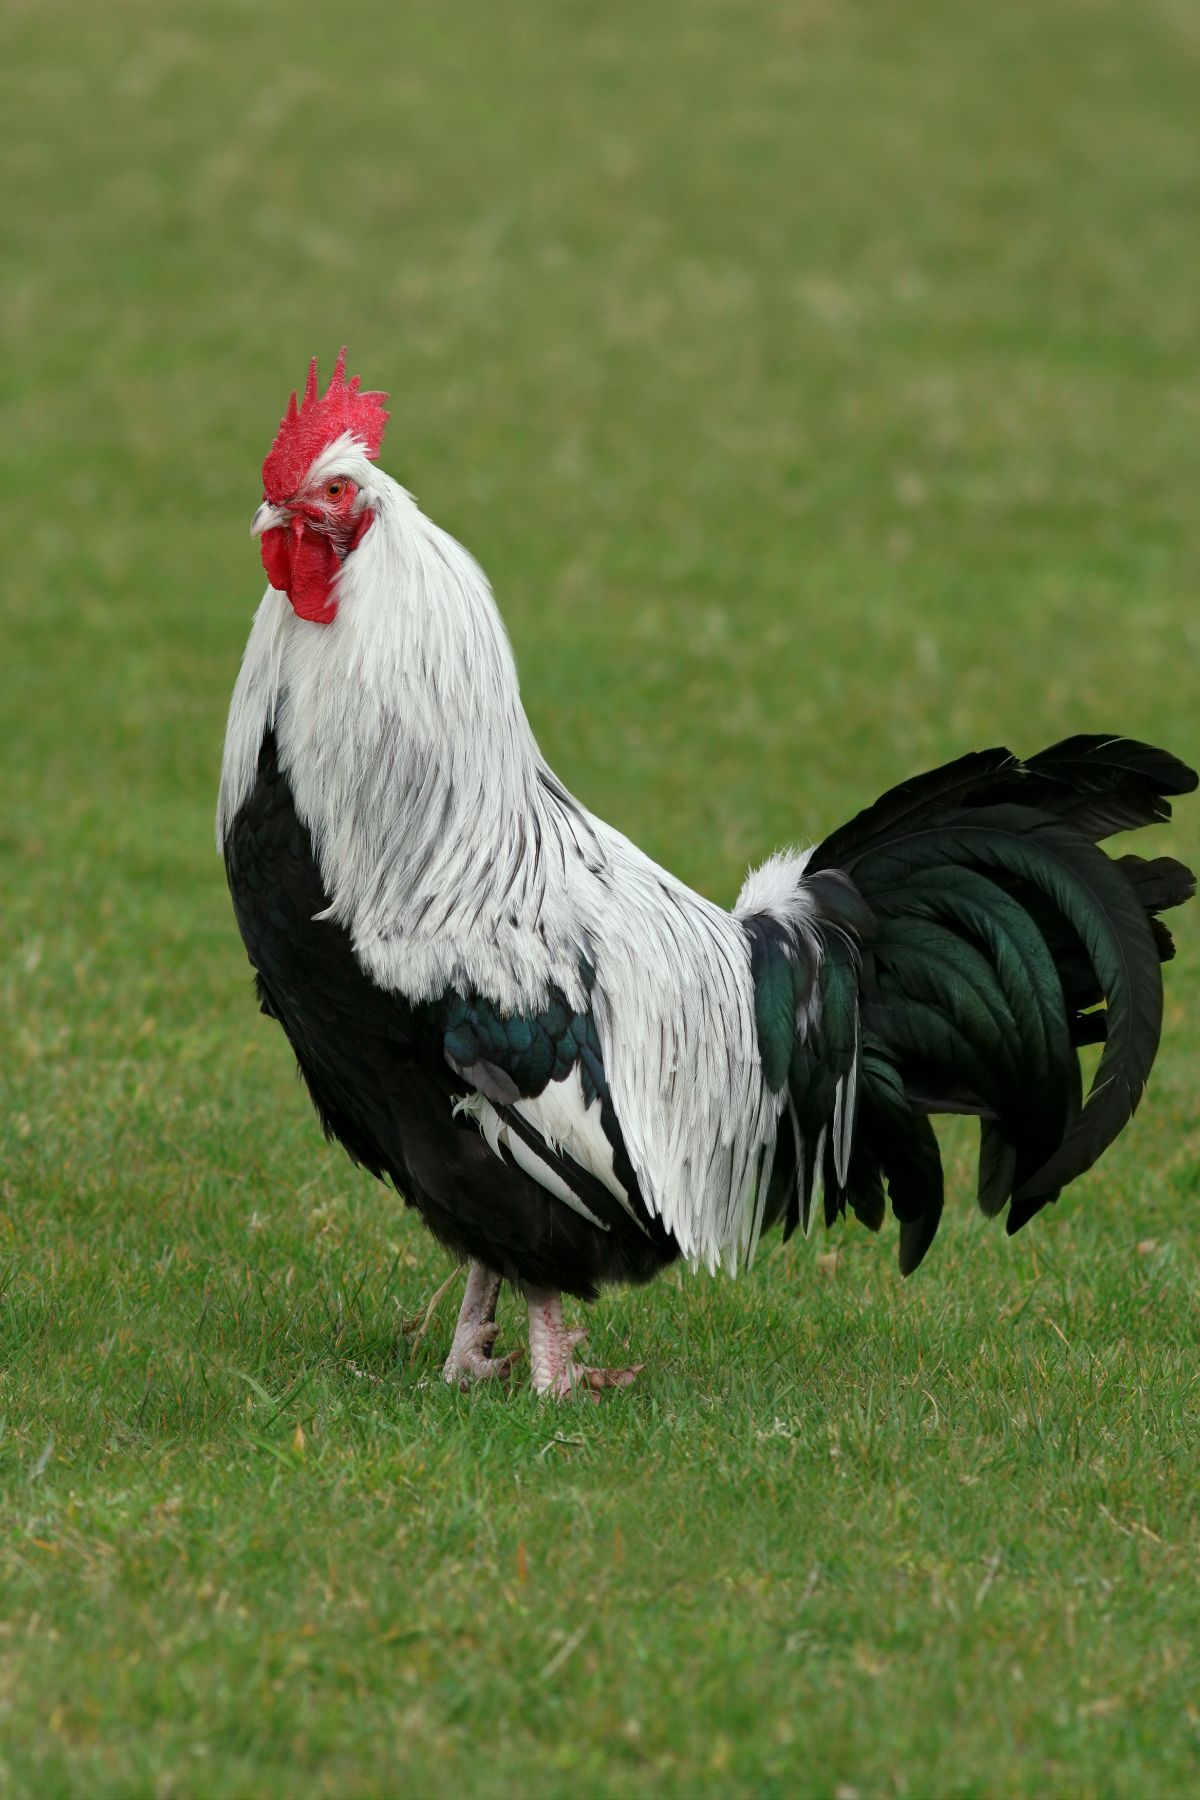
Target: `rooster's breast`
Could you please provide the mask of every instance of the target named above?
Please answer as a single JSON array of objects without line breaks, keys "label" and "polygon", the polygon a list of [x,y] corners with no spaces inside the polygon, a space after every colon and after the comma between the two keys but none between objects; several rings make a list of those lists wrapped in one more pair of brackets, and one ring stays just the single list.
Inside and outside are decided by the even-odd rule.
[{"label": "rooster's breast", "polygon": [[483,1262],[512,1280],[592,1296],[601,1282],[646,1280],[676,1252],[631,1226],[601,1230],[558,1202],[519,1168],[494,1156],[470,1119],[454,1108],[469,1090],[443,1056],[445,1000],[413,1002],[376,984],[356,959],[347,929],[325,915],[330,901],[271,731],[262,738],[254,781],[225,834],[224,855],[235,914],[255,975],[262,1010],[279,1022],[291,1044],[327,1136],[338,1139],[356,1162],[393,1183],[455,1253]]}]

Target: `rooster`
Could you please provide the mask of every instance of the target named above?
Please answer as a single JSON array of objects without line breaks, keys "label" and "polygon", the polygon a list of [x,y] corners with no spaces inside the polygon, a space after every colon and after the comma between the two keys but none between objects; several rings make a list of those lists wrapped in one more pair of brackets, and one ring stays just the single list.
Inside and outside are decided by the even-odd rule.
[{"label": "rooster", "polygon": [[[559,1397],[628,1384],[638,1370],[588,1368],[562,1312],[562,1294],[593,1300],[601,1283],[644,1283],[677,1257],[713,1270],[749,1263],[762,1232],[831,1223],[848,1208],[874,1231],[892,1202],[904,1275],[922,1263],[943,1214],[943,1175],[931,1114],[963,1113],[980,1119],[978,1205],[1014,1233],[1094,1163],[1134,1113],[1156,1052],[1162,1015],[1161,965],[1174,951],[1159,914],[1193,895],[1192,875],[1174,859],[1105,855],[1099,839],[1170,817],[1169,797],[1192,791],[1197,777],[1172,755],[1117,736],[1074,736],[1023,762],[1003,748],[976,752],[894,788],[810,852],[782,851],[749,875],[731,913],[694,893],[574,799],[542,758],[521,703],[511,647],[483,571],[378,465],[388,397],[346,381],[344,349],[323,394],[313,360],[301,403],[294,393],[263,467],[264,498],[252,521],[269,584],[254,621],[229,713],[216,830],[262,1010],[286,1032],[327,1135],[396,1189],[470,1271],[444,1375],[453,1384],[508,1375],[515,1359],[495,1353],[497,1293],[507,1279],[527,1301],[532,1388]],[[1104,1044],[1086,1099],[1077,1050]]]}]

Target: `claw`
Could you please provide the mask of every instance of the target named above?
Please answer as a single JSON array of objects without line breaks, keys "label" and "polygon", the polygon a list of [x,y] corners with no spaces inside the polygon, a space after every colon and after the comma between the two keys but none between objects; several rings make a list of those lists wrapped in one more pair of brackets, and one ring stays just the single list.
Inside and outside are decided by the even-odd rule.
[{"label": "claw", "polygon": [[480,1330],[473,1339],[460,1342],[457,1338],[442,1369],[443,1379],[449,1384],[457,1383],[465,1390],[472,1380],[507,1380],[522,1353],[516,1351],[496,1359],[490,1354],[499,1329],[494,1325]]},{"label": "claw", "polygon": [[473,1381],[490,1380],[507,1381],[521,1353],[514,1352],[498,1359],[492,1357],[486,1348],[464,1347],[459,1353],[448,1358],[443,1368],[443,1379],[450,1385],[457,1384],[461,1392],[467,1392]]}]

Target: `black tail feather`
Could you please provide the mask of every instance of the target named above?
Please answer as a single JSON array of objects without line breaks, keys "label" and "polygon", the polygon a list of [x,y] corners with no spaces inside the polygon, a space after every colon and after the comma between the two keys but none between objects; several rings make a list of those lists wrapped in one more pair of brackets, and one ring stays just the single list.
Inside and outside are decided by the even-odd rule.
[{"label": "black tail feather", "polygon": [[[1175,950],[1159,914],[1193,897],[1192,873],[1170,857],[1105,856],[1099,839],[1170,818],[1169,798],[1195,789],[1197,775],[1168,753],[1122,738],[1077,735],[1022,763],[1003,748],[973,754],[894,788],[812,852],[805,878],[826,950],[817,973],[819,1011],[802,1033],[788,1075],[788,1097],[799,1143],[799,1178],[785,1207],[788,1229],[807,1219],[814,1174],[822,1174],[827,1218],[851,1208],[871,1226],[879,1225],[884,1181],[901,1226],[900,1263],[905,1274],[916,1268],[933,1240],[942,1211],[942,1170],[930,1112],[970,1113],[981,1119],[978,1203],[989,1217],[1008,1208],[1007,1229],[1013,1233],[1096,1161],[1136,1109],[1158,1046],[1162,1009],[1160,966]],[[857,1117],[852,1149],[838,1176],[833,1115],[857,1086]],[[1104,1047],[1085,1101],[1077,1049],[1092,1042]]]}]

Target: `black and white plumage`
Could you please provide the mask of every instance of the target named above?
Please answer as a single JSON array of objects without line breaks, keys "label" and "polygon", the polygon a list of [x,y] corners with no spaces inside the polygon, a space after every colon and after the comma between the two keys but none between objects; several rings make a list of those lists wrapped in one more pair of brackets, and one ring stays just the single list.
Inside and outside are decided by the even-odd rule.
[{"label": "black and white plumage", "polygon": [[[557,1303],[561,1291],[591,1298],[603,1282],[642,1282],[675,1257],[730,1271],[750,1257],[765,1227],[809,1225],[818,1193],[829,1221],[848,1205],[873,1228],[883,1220],[885,1183],[901,1225],[901,1267],[916,1268],[938,1228],[943,1180],[929,1114],[966,1111],[981,1118],[980,1206],[1019,1226],[1097,1158],[1135,1109],[1157,1047],[1168,936],[1157,914],[1191,895],[1190,874],[1171,860],[1108,859],[1096,840],[1170,815],[1165,797],[1191,790],[1196,778],[1171,756],[1119,738],[1075,738],[1023,764],[1002,749],[976,754],[894,790],[812,852],[779,854],[749,877],[732,913],[694,894],[570,796],[542,760],[521,705],[511,650],[483,572],[374,462],[351,424],[317,447],[291,493],[268,494],[255,529],[337,547],[323,612],[272,586],[258,610],[230,709],[217,832],[263,1008],[286,1030],[327,1133],[417,1207],[438,1237],[475,1265],[448,1375],[490,1373],[495,1289],[507,1278],[529,1299],[534,1385],[554,1393],[629,1375],[581,1370]],[[1076,1046],[1107,1037],[1091,1095],[1084,1101]]]}]

